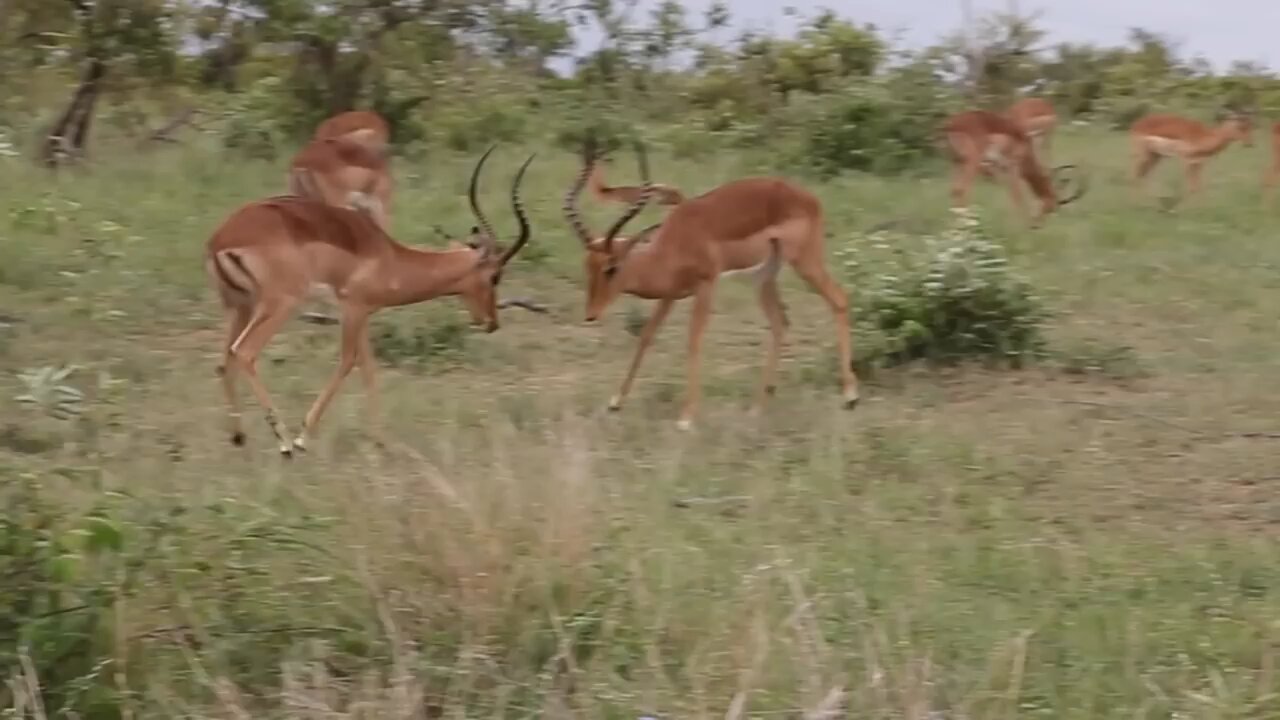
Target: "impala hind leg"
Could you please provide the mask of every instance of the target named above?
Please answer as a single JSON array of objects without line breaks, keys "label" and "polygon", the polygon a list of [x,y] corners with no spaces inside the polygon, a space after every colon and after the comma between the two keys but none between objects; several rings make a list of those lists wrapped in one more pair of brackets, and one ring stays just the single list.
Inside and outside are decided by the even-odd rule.
[{"label": "impala hind leg", "polygon": [[627,373],[616,395],[611,398],[608,406],[611,411],[619,410],[629,393],[644,356],[661,326],[669,314],[674,304],[674,300],[665,298],[658,300],[648,320],[643,328],[634,354]]},{"label": "impala hind leg", "polygon": [[227,305],[227,336],[222,359],[216,370],[221,379],[221,383],[228,406],[228,430],[231,443],[237,446],[244,446],[245,440],[241,418],[241,407],[235,380],[236,366],[232,357],[232,348],[236,340],[241,336],[249,322],[251,315],[250,307],[242,305]]},{"label": "impala hind leg", "polygon": [[833,279],[822,262],[821,244],[813,243],[816,250],[793,262],[793,268],[827,303],[832,313],[836,328],[836,336],[844,406],[848,409],[855,408],[860,398],[859,383],[853,368],[851,335],[848,314],[848,301],[846,293]]},{"label": "impala hind leg", "polygon": [[1145,147],[1138,145],[1135,149],[1134,167],[1132,176],[1133,190],[1136,199],[1144,199],[1149,196],[1147,179],[1150,173],[1161,160],[1161,156]]},{"label": "impala hind leg", "polygon": [[342,334],[338,367],[305,416],[301,432],[293,441],[293,448],[305,452],[308,438],[343,382],[361,358],[363,339],[366,333],[369,313],[362,309],[358,310],[344,309],[342,323]]},{"label": "impala hind leg", "polygon": [[287,457],[291,457],[292,453],[287,431],[265,387],[257,373],[256,364],[259,354],[268,341],[281,329],[298,301],[291,298],[261,303],[255,308],[247,326],[230,348],[230,356],[239,371],[244,373],[257,400],[264,409],[266,421],[278,441],[280,452]]},{"label": "impala hind leg", "polygon": [[701,398],[700,367],[702,341],[710,318],[715,285],[714,281],[703,283],[695,290],[688,332],[687,371],[685,397],[677,426],[684,431],[692,428],[694,418],[697,413]]},{"label": "impala hind leg", "polygon": [[776,392],[778,365],[786,331],[789,326],[785,305],[781,299],[777,282],[777,275],[780,265],[780,251],[777,241],[774,239],[770,257],[761,269],[759,276],[759,302],[768,322],[770,335],[759,393],[753,410],[757,413],[761,411],[768,398]]}]

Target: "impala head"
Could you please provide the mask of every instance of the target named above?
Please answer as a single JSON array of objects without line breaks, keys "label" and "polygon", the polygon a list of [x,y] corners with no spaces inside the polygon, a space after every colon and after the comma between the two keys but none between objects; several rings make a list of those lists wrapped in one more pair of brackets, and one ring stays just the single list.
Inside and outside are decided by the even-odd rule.
[{"label": "impala head", "polygon": [[526,170],[535,155],[528,158],[515,175],[511,191],[511,203],[519,228],[519,235],[511,247],[505,250],[499,246],[494,229],[479,206],[477,198],[478,181],[483,165],[496,146],[490,147],[479,160],[471,177],[468,195],[470,206],[478,224],[472,227],[468,238],[462,243],[455,243],[455,247],[465,247],[478,254],[478,261],[473,271],[460,280],[456,289],[471,317],[473,326],[483,327],[486,332],[494,332],[499,328],[498,311],[500,305],[497,296],[505,265],[524,247],[530,236],[530,228],[519,194],[519,189]]},{"label": "impala head", "polygon": [[1228,140],[1238,141],[1247,147],[1253,147],[1253,120],[1252,113],[1246,109],[1241,109],[1229,105],[1219,110],[1216,118],[1220,129],[1225,135]]},{"label": "impala head", "polygon": [[621,270],[629,253],[661,225],[654,225],[629,238],[619,238],[619,234],[624,226],[644,209],[652,198],[653,190],[644,147],[638,140],[635,146],[644,190],[602,237],[593,237],[581,220],[577,202],[599,158],[598,149],[594,136],[589,135],[584,143],[583,166],[565,199],[564,210],[566,218],[586,249],[584,260],[588,289],[585,318],[587,322],[595,322],[608,306],[622,291]]}]

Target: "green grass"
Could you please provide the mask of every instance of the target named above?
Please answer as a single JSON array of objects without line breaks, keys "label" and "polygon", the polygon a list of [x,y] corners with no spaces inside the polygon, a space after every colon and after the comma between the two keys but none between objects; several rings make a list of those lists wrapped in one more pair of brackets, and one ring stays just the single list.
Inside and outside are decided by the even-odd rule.
[{"label": "green grass", "polygon": [[[12,159],[0,165],[0,308],[10,321],[0,328],[0,470],[8,493],[27,481],[56,523],[50,532],[71,534],[92,511],[121,531],[64,578],[68,588],[107,583],[111,608],[93,645],[107,664],[84,670],[134,717],[443,717],[720,718],[738,702],[744,717],[792,717],[839,703],[855,718],[1256,718],[1280,716],[1279,440],[1243,434],[1280,431],[1276,371],[1280,209],[1258,202],[1263,149],[1231,148],[1208,167],[1206,195],[1174,215],[1129,199],[1123,136],[1068,127],[1054,157],[1089,167],[1094,191],[1033,233],[1009,216],[1003,189],[986,184],[975,196],[1019,271],[1033,280],[1054,312],[1049,341],[1066,359],[1016,371],[910,368],[877,373],[856,412],[840,410],[829,314],[789,273],[783,287],[793,320],[779,394],[761,419],[746,416],[763,358],[766,327],[745,280],[723,282],[705,350],[705,402],[695,433],[675,430],[684,366],[683,311],[664,330],[623,413],[603,412],[634,346],[627,319],[645,303],[622,299],[599,328],[583,326],[580,251],[558,212],[575,160],[544,149],[525,183],[535,232],[529,253],[506,273],[502,292],[550,304],[548,316],[505,310],[500,333],[459,337],[440,328],[465,318],[452,299],[379,314],[381,330],[449,345],[420,363],[381,368],[381,396],[390,449],[380,452],[364,434],[359,381],[349,382],[302,460],[282,462],[255,406],[247,406],[248,448],[229,446],[215,368],[223,331],[199,261],[207,234],[237,205],[283,187],[279,165],[228,160],[199,147],[135,157],[104,156],[91,168],[53,178]],[[887,219],[927,232],[946,220],[946,179],[939,167],[923,179],[848,178],[817,186],[829,216],[829,253]],[[401,241],[438,244],[431,227],[469,228],[464,193],[471,157],[399,161],[394,223]],[[336,362],[336,331],[294,321],[267,347],[263,377],[295,426]],[[70,381],[87,395],[79,418],[58,421],[16,401],[23,369],[77,364]],[[693,161],[654,157],[657,178],[697,192],[748,171],[725,152]],[[513,229],[504,194],[523,149],[504,146],[490,162],[483,199],[499,228]],[[33,695],[21,682],[7,697],[18,706]],[[613,178],[634,178],[629,162],[614,162]],[[12,667],[26,682],[50,680]],[[590,209],[600,228],[609,210]]]}]

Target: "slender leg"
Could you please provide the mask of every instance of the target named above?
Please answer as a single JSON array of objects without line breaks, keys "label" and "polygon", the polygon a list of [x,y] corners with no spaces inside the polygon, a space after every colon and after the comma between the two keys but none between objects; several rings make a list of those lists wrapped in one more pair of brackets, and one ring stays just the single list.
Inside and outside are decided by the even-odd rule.
[{"label": "slender leg", "polygon": [[235,380],[236,366],[232,358],[232,346],[245,330],[250,318],[250,309],[243,305],[232,305],[227,307],[228,329],[227,338],[222,361],[217,368],[229,410],[228,423],[228,431],[232,445],[243,446],[245,439],[241,419],[241,408]]},{"label": "slender leg", "polygon": [[363,308],[355,309],[348,307],[343,311],[342,333],[339,362],[331,378],[318,396],[305,416],[301,433],[293,441],[293,447],[301,451],[305,450],[308,438],[339,388],[347,376],[355,366],[360,356],[362,337],[365,332],[369,313]]},{"label": "slender leg", "polygon": [[1019,173],[1010,168],[1006,167],[1002,169],[1002,173],[1015,209],[1020,216],[1026,221],[1034,224],[1034,221],[1028,212],[1020,183],[1023,181]]},{"label": "slender leg", "polygon": [[1051,159],[1050,154],[1054,129],[1051,128],[1044,131],[1042,135],[1043,151],[1043,163],[1047,166],[1051,165]]},{"label": "slender leg", "polygon": [[812,245],[815,249],[793,264],[794,269],[813,289],[825,299],[833,315],[837,334],[836,338],[839,356],[844,408],[851,409],[856,406],[860,397],[858,380],[853,370],[852,355],[852,345],[848,312],[848,301],[845,292],[832,278],[822,263],[821,245],[815,241]]},{"label": "slender leg", "polygon": [[279,331],[289,317],[290,312],[297,303],[296,299],[291,298],[270,303],[260,303],[243,332],[230,349],[231,357],[245,375],[256,398],[265,411],[266,420],[277,439],[281,453],[286,456],[291,456],[287,429],[279,417],[275,407],[264,385],[257,374],[256,363],[259,353],[272,336]]},{"label": "slender leg", "polygon": [[710,316],[715,286],[715,281],[704,281],[695,291],[689,326],[687,364],[686,395],[678,423],[680,429],[686,430],[691,428],[701,400],[700,369],[700,358],[702,341]]},{"label": "slender leg", "polygon": [[1188,196],[1199,195],[1202,189],[1202,175],[1203,161],[1199,160],[1188,160],[1186,166],[1187,186]]},{"label": "slender leg", "polygon": [[770,338],[767,350],[761,386],[756,405],[756,411],[761,410],[769,397],[776,392],[777,374],[780,354],[785,338],[785,333],[789,323],[780,296],[775,276],[762,281],[759,288],[759,300],[769,325]]},{"label": "slender leg", "polygon": [[360,370],[366,398],[366,428],[369,434],[380,447],[385,445],[381,430],[381,416],[376,373],[376,358],[374,354],[368,332],[368,322],[361,334],[357,363]]},{"label": "slender leg", "polygon": [[980,170],[989,176],[992,172],[991,168],[985,168],[980,157],[976,157],[972,159],[965,157],[954,168],[951,194],[953,207],[967,207],[969,194],[973,183]]},{"label": "slender leg", "polygon": [[1137,144],[1135,148],[1135,159],[1133,177],[1135,196],[1146,197],[1150,194],[1147,191],[1147,177],[1160,160],[1161,156]]},{"label": "slender leg", "polygon": [[609,409],[614,411],[619,410],[629,393],[644,356],[661,326],[669,314],[674,304],[675,300],[663,298],[659,299],[641,333],[639,341],[626,376],[618,392],[609,402]]}]

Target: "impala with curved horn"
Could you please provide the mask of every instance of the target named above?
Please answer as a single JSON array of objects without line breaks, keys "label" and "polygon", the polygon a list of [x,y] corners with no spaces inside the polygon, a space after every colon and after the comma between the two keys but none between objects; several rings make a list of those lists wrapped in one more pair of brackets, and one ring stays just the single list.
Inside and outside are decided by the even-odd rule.
[{"label": "impala with curved horn", "polygon": [[[974,181],[980,173],[992,173],[1003,176],[1016,209],[1034,226],[1039,225],[1049,213],[1081,198],[1087,192],[1087,183],[1082,176],[1078,177],[1074,191],[1064,196],[1060,192],[1072,185],[1069,173],[1077,169],[1072,165],[1060,165],[1047,174],[1036,155],[1031,138],[1021,127],[1007,116],[987,111],[967,111],[951,116],[942,126],[943,135],[953,163],[952,203],[957,207],[965,206]],[[1028,186],[1041,203],[1035,215],[1028,216],[1019,178]]]},{"label": "impala with curved horn", "polygon": [[641,195],[602,237],[593,237],[582,221],[576,205],[598,158],[594,140],[589,138],[584,147],[582,168],[565,199],[564,212],[568,222],[584,245],[587,282],[586,321],[594,322],[621,293],[658,301],[642,332],[627,374],[609,406],[613,411],[621,408],[651,342],[677,300],[694,298],[689,327],[686,394],[677,424],[683,429],[691,427],[699,405],[701,344],[710,316],[715,287],[720,276],[740,271],[753,274],[761,307],[768,322],[770,334],[756,410],[762,408],[766,396],[775,392],[779,358],[788,322],[777,284],[777,274],[784,260],[826,301],[833,315],[843,397],[846,407],[854,407],[859,397],[857,378],[853,372],[847,296],[825,268],[824,214],[819,200],[811,193],[783,178],[753,177],[736,180],[674,205],[664,220],[627,239],[619,235],[624,225],[637,215],[654,196],[643,145],[635,144],[643,183]]},{"label": "impala with curved horn", "polygon": [[[279,196],[249,203],[234,211],[214,232],[206,245],[205,269],[217,291],[227,317],[227,334],[219,370],[230,413],[231,440],[236,446],[245,443],[235,380],[243,372],[285,457],[306,448],[307,440],[344,378],[359,364],[367,396],[367,418],[371,432],[377,436],[375,361],[368,336],[369,317],[381,309],[418,303],[442,296],[461,296],[474,322],[490,333],[498,329],[496,292],[505,264],[529,241],[530,229],[519,195],[521,181],[533,155],[516,172],[511,191],[511,204],[519,226],[519,236],[504,252],[476,200],[476,185],[491,146],[474,168],[468,197],[478,223],[466,243],[452,242],[444,251],[410,247],[393,240],[368,214],[305,197]],[[300,434],[291,442],[255,366],[262,348],[281,329],[298,305],[316,289],[331,293],[341,313],[341,349],[338,367],[305,416]]]}]

